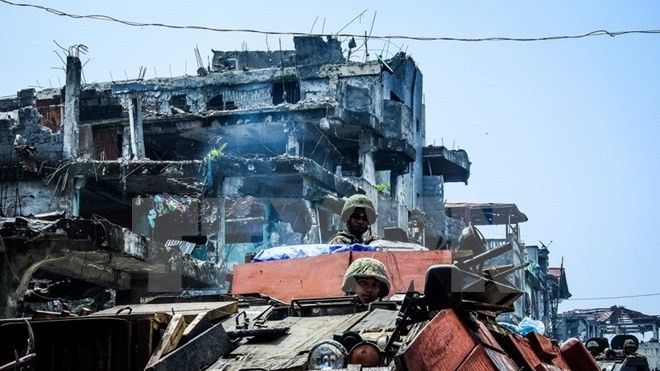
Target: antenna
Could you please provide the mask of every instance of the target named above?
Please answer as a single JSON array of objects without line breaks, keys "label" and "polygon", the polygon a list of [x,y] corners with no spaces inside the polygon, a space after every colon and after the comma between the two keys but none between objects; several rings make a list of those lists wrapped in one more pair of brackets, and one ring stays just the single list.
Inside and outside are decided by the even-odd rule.
[{"label": "antenna", "polygon": [[544,244],[540,239],[539,242],[540,243],[542,247],[547,249],[553,242],[553,241],[552,239],[548,245]]},{"label": "antenna", "polygon": [[317,15],[314,21],[310,30],[310,35],[313,34],[313,30],[316,23],[319,17],[318,15]]}]

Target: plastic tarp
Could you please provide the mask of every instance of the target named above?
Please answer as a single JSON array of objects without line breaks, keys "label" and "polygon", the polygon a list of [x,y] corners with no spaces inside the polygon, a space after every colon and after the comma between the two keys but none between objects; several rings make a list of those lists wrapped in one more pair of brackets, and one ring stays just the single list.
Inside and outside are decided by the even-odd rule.
[{"label": "plastic tarp", "polygon": [[305,245],[298,245],[274,247],[268,249],[262,250],[253,258],[252,262],[259,262],[277,260],[298,258],[325,255],[347,251],[380,251],[379,247],[359,244],[336,245],[324,244],[307,244]]}]

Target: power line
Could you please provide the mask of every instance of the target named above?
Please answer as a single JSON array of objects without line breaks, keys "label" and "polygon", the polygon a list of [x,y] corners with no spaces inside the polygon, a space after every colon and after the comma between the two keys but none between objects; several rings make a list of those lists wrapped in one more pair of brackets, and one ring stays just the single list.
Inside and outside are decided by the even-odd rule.
[{"label": "power line", "polygon": [[[354,34],[323,34],[283,31],[268,31],[252,29],[243,29],[217,28],[193,25],[175,25],[160,23],[146,23],[122,20],[110,16],[93,14],[89,15],[81,15],[68,13],[55,9],[39,5],[22,3],[16,3],[6,0],[0,0],[0,2],[13,6],[35,8],[60,16],[68,17],[76,19],[92,19],[119,23],[130,26],[137,27],[158,27],[176,29],[187,29],[217,32],[250,33],[270,35],[310,36],[311,35],[319,36],[346,37],[364,37],[364,35]],[[391,35],[384,36],[378,35],[370,35],[369,39],[382,39],[386,40],[399,39],[421,41],[448,41],[471,42],[496,41],[507,41],[528,42],[558,40],[569,39],[577,39],[595,36],[608,36],[612,37],[633,34],[660,34],[660,29],[653,30],[635,30],[617,31],[597,30],[582,34],[572,35],[565,35],[529,38],[503,37],[467,38],[423,36]]]},{"label": "power line", "polygon": [[640,294],[636,295],[620,296],[602,297],[584,298],[570,298],[565,300],[568,300],[574,301],[583,300],[600,300],[615,299],[634,298],[645,297],[656,296],[660,295],[660,291],[656,293]]}]

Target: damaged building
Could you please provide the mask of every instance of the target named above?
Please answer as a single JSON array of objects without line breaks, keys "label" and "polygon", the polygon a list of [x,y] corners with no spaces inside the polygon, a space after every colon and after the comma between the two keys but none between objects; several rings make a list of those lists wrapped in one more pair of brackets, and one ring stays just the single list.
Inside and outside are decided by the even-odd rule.
[{"label": "damaged building", "polygon": [[4,317],[16,315],[24,293],[36,291],[29,279],[37,277],[66,277],[76,282],[116,290],[116,303],[136,302],[140,297],[179,290],[229,290],[226,274],[248,254],[277,245],[322,243],[343,226],[338,215],[345,197],[361,192],[374,200],[379,217],[372,227],[375,235],[394,236],[434,249],[456,240],[463,226],[445,214],[443,182],[468,182],[470,165],[466,151],[426,145],[422,74],[411,57],[401,52],[390,58],[363,62],[348,61],[338,39],[309,36],[294,38],[295,50],[230,52],[214,51],[212,65],[198,69],[197,75],[87,84],[81,82],[82,67],[76,47],[68,50],[65,87],[40,91],[27,89],[0,100],[0,204],[1,220]]}]

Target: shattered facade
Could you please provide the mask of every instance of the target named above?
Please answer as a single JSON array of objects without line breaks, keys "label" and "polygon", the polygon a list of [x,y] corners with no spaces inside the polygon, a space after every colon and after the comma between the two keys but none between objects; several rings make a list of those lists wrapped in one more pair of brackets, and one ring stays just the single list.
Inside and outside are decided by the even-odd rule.
[{"label": "shattered facade", "polygon": [[[347,61],[337,40],[310,36],[294,38],[295,50],[273,51],[215,52],[211,67],[199,69],[196,76],[81,84],[81,64],[76,55],[68,55],[66,87],[41,91],[23,90],[14,97],[0,99],[0,209],[4,218],[43,218],[102,219],[174,251],[181,257],[190,255],[230,273],[231,266],[257,250],[287,244],[322,243],[343,226],[338,215],[345,197],[361,192],[374,199],[379,215],[372,232],[387,236],[395,227],[403,231],[403,235],[434,250],[457,238],[458,229],[444,211],[444,181],[468,181],[470,164],[466,152],[425,145],[425,123],[422,74],[410,56],[400,53],[389,59],[360,62]],[[151,291],[145,282],[152,273],[145,267],[128,275],[132,290]],[[37,267],[71,275],[72,271],[59,269],[59,258]],[[225,277],[218,272],[215,288],[228,289]],[[4,246],[11,257],[31,252]],[[119,264],[105,269],[116,275],[127,271]],[[183,268],[184,282],[194,282],[194,273]],[[82,273],[75,278],[88,282],[89,276]],[[199,284],[195,287],[210,287],[215,285]],[[116,282],[102,283],[111,288]]]}]

